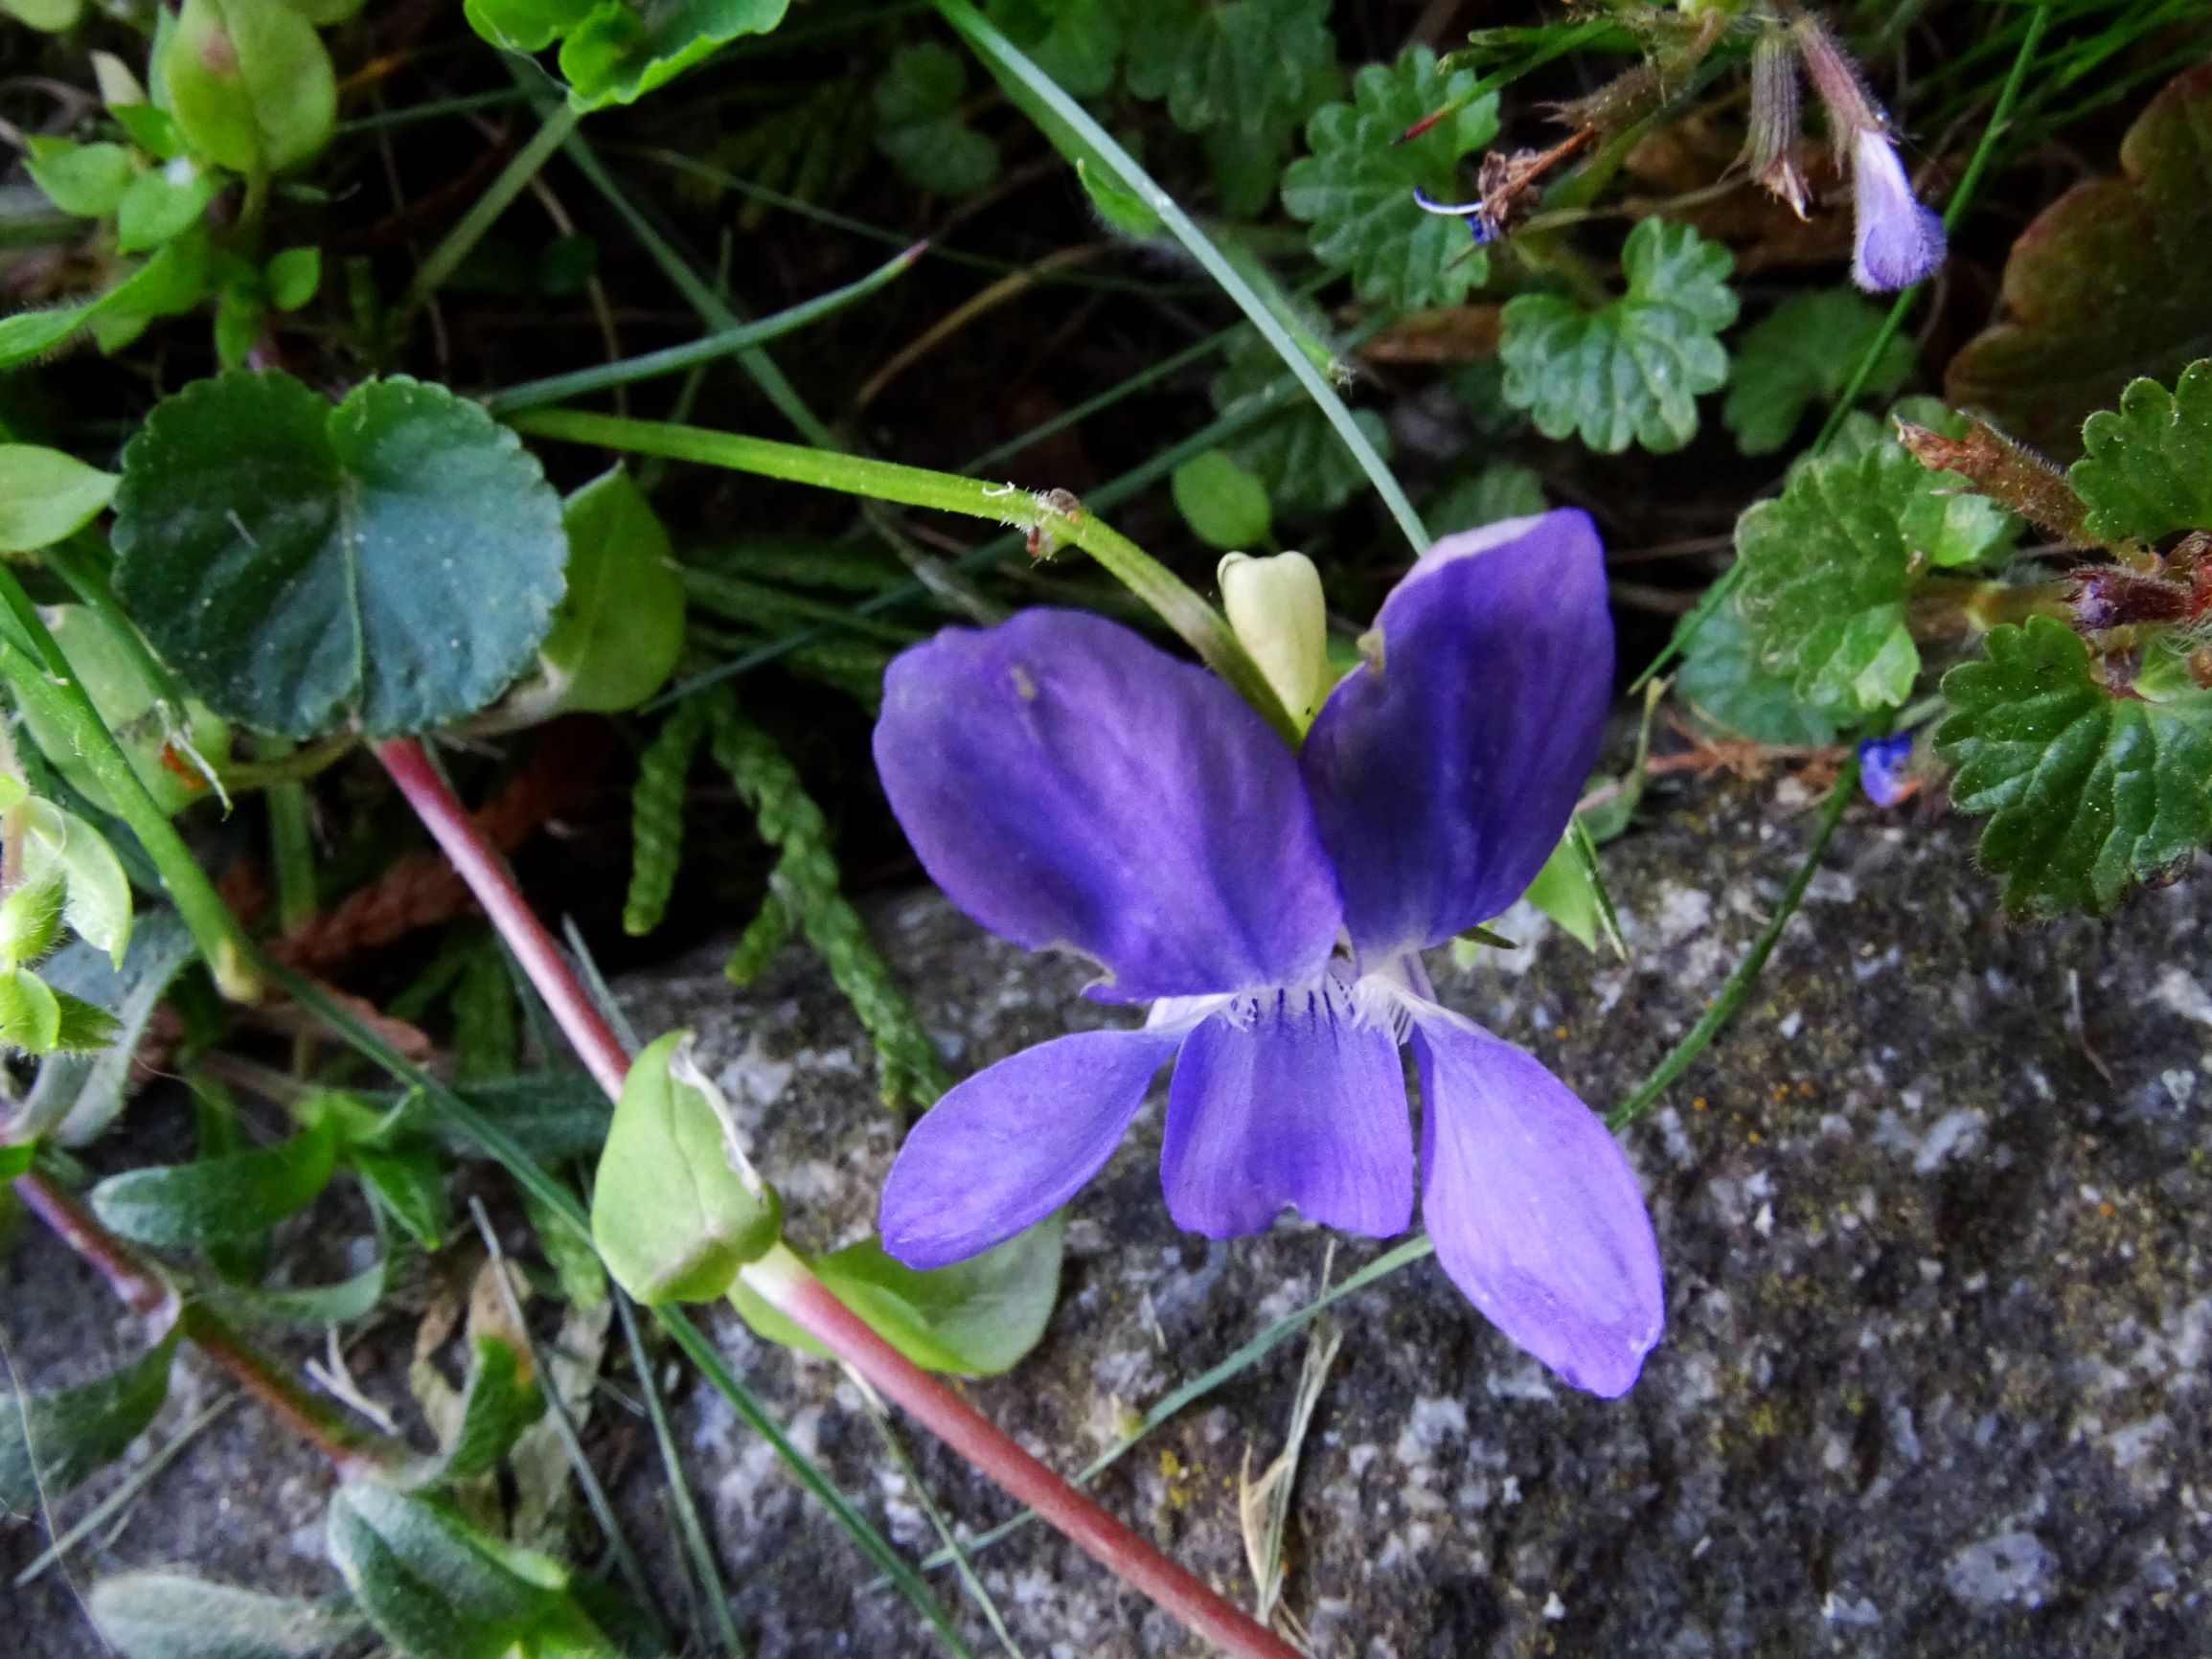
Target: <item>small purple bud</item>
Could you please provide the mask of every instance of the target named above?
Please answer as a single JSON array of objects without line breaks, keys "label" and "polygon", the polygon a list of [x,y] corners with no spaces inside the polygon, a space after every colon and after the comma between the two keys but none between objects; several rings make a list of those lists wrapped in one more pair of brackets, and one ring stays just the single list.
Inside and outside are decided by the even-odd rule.
[{"label": "small purple bud", "polygon": [[1858,746],[1861,784],[1867,796],[1880,807],[1894,807],[1913,790],[1913,781],[1904,776],[1913,747],[1913,737],[1908,731],[1885,737],[1863,739]]},{"label": "small purple bud", "polygon": [[1855,139],[1853,159],[1856,215],[1856,244],[1852,274],[1856,284],[1872,293],[1904,289],[1930,275],[1944,261],[1947,244],[1941,217],[1916,198],[1897,152],[1885,134],[1876,128],[1862,128]]}]

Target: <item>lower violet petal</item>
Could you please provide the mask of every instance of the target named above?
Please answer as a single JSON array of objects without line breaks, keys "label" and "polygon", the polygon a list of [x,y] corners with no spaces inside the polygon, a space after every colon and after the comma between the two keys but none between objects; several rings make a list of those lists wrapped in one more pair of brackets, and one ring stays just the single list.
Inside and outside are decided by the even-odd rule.
[{"label": "lower violet petal", "polygon": [[1657,1247],[1641,1191],[1621,1148],[1598,1117],[1535,1057],[1441,1009],[1417,1016],[1412,1040],[1424,1093],[1423,1203],[1425,1219],[1446,1271],[1482,1312],[1506,1334],[1576,1387],[1611,1398],[1627,1392],[1662,1331],[1664,1302]]},{"label": "lower violet petal", "polygon": [[1288,1205],[1315,1222],[1368,1236],[1395,1235],[1410,1224],[1413,1180],[1411,1134],[1402,1068],[1392,1034],[1358,1017],[1342,987],[1332,979],[1311,989],[1279,990],[1245,999],[1197,1028],[1185,1041],[1171,1086],[1162,1156],[1162,1179],[1170,1213],[1179,1227],[1216,1239],[1261,1232]]},{"label": "lower violet petal", "polygon": [[1176,1047],[1176,1038],[1140,1030],[1085,1032],[1055,1038],[1003,1059],[954,1087],[913,1128],[893,1165],[882,1191],[879,1226],[884,1250],[910,1267],[925,1270],[965,1260],[1008,1239],[1060,1207],[1106,1164],[1141,1102],[1155,1073]]}]

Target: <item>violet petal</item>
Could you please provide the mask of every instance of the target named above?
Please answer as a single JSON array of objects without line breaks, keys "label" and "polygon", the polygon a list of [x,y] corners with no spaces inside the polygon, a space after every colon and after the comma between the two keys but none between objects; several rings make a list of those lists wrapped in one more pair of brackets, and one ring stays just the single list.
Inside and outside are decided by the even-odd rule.
[{"label": "violet petal", "polygon": [[1417,1015],[1412,1039],[1423,1088],[1423,1212],[1440,1261],[1477,1308],[1512,1339],[1575,1386],[1610,1398],[1628,1391],[1663,1329],[1664,1302],[1657,1246],[1642,1194],[1622,1149],[1595,1114],[1532,1056],[1457,1016],[1438,1010]]},{"label": "violet petal", "polygon": [[1108,977],[1095,993],[1114,1002],[1253,989],[1311,976],[1328,957],[1339,925],[1339,902],[1292,755],[1260,716],[1210,672],[1171,657],[1121,625],[1086,613],[1033,608],[985,631],[952,627],[900,655],[888,668],[873,750],[890,803],[925,870],[955,903],[989,929],[1027,948],[1065,947],[1097,960]]},{"label": "violet petal", "polygon": [[1185,1040],[1171,1084],[1161,1165],[1168,1208],[1177,1226],[1216,1239],[1259,1232],[1290,1205],[1309,1220],[1377,1238],[1403,1231],[1411,1222],[1414,1155],[1402,1061],[1392,1033],[1358,1018],[1341,985],[1331,978],[1319,989],[1265,993],[1199,1025]]},{"label": "violet petal", "polygon": [[1904,289],[1932,274],[1946,257],[1947,239],[1941,216],[1918,200],[1893,144],[1879,130],[1861,130],[1855,144],[1853,166],[1856,219],[1853,280],[1860,288],[1877,293]]},{"label": "violet petal", "polygon": [[1152,1077],[1176,1047],[1176,1038],[1137,1030],[1083,1032],[1052,1039],[1005,1058],[955,1086],[915,1125],[894,1163],[881,1193],[879,1228],[884,1250],[910,1267],[925,1270],[967,1259],[1008,1239],[1062,1206],[1106,1164],[1146,1094]]},{"label": "violet petal", "polygon": [[1564,510],[1443,538],[1391,592],[1378,617],[1379,647],[1331,693],[1310,732],[1300,758],[1324,842],[1334,860],[1351,937],[1365,963],[1429,946],[1506,910],[1533,879],[1562,835],[1596,756],[1611,692],[1613,644],[1601,545],[1586,513]]}]

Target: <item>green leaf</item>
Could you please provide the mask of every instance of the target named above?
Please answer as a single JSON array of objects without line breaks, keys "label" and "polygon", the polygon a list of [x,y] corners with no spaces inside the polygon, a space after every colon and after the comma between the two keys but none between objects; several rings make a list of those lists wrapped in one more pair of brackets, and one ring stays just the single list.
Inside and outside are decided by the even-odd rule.
[{"label": "green leaf", "polygon": [[1499,461],[1489,464],[1477,474],[1450,483],[1424,514],[1433,536],[1440,537],[1509,519],[1540,514],[1550,507],[1538,475],[1532,468],[1518,463]]},{"label": "green leaf", "polygon": [[414,1471],[406,1484],[416,1489],[470,1478],[499,1466],[519,1436],[545,1413],[545,1399],[536,1382],[522,1377],[514,1351],[498,1338],[480,1336],[474,1339],[471,1363],[454,1437],[440,1456]]},{"label": "green leaf", "polygon": [[1254,134],[1285,130],[1305,117],[1332,90],[1335,73],[1335,42],[1327,26],[1329,0],[1137,0],[1126,8],[1129,31],[1127,74],[1129,89],[1142,99],[1166,100],[1171,118],[1186,132],[1201,132],[1224,126]]},{"label": "green leaf", "polygon": [[360,384],[336,407],[287,375],[233,373],[195,382],[156,406],[125,449],[114,528],[116,589],[179,679],[219,712],[266,731],[303,739],[352,720],[372,737],[425,731],[484,708],[534,656],[561,592],[567,547],[557,498],[514,436],[450,391],[402,377]]},{"label": "green leaf", "polygon": [[1173,497],[1187,523],[1200,539],[1222,551],[1236,551],[1266,544],[1272,535],[1272,521],[1266,489],[1255,475],[1225,451],[1214,448],[1189,459],[1176,467],[1172,478]]},{"label": "green leaf", "polygon": [[270,305],[279,311],[288,312],[300,309],[313,298],[321,280],[321,250],[313,246],[298,246],[280,251],[269,260],[263,269],[263,287]]},{"label": "green leaf", "polygon": [[1459,178],[1459,159],[1488,144],[1497,133],[1496,95],[1485,94],[1409,142],[1398,142],[1413,124],[1471,93],[1478,80],[1471,69],[1445,77],[1428,46],[1414,46],[1392,67],[1370,63],[1354,78],[1354,102],[1326,104],[1307,124],[1311,155],[1293,162],[1283,175],[1283,201],[1292,216],[1311,223],[1311,239],[1315,256],[1331,270],[1350,270],[1360,297],[1398,310],[1455,305],[1488,277],[1488,255],[1471,241],[1465,220],[1425,212],[1414,197],[1417,188],[1439,201],[1458,201],[1468,189]]},{"label": "green leaf", "polygon": [[1717,336],[1737,315],[1737,301],[1726,281],[1734,261],[1725,248],[1700,238],[1692,228],[1647,217],[1632,230],[1622,251],[1628,292],[1590,312],[1564,296],[1519,294],[1503,307],[1500,354],[1506,370],[1504,395],[1515,406],[1527,410],[1540,432],[1557,440],[1578,432],[1585,443],[1601,453],[1619,454],[1635,442],[1657,453],[1682,448],[1698,431],[1697,397],[1720,387],[1727,377],[1728,354]]},{"label": "green leaf", "polygon": [[[635,6],[621,0],[601,0],[567,35],[559,56],[561,72],[570,83],[575,103],[584,110],[631,102],[702,60],[720,46],[742,35],[770,33],[782,22],[789,0],[644,0]],[[562,0],[556,8],[564,16],[571,8]]]},{"label": "green leaf", "polygon": [[91,1619],[103,1637],[126,1659],[319,1659],[353,1642],[362,1627],[359,1618],[342,1605],[266,1595],[163,1570],[125,1573],[95,1582],[87,1601]]},{"label": "green leaf", "polygon": [[[921,1273],[889,1258],[873,1236],[810,1262],[816,1274],[847,1306],[910,1359],[928,1370],[978,1376],[1003,1374],[1028,1353],[1041,1338],[1059,1295],[1065,1216],[1058,1212],[1014,1238],[966,1261]],[[827,1351],[741,1284],[732,1301],[753,1328],[770,1340],[821,1354]]]},{"label": "green leaf", "polygon": [[59,883],[65,894],[64,919],[80,938],[106,953],[117,967],[122,966],[131,931],[132,902],[128,881],[118,857],[103,834],[89,823],[41,799],[23,805],[27,833],[23,852],[26,882],[33,884]]},{"label": "green leaf", "polygon": [[62,347],[80,330],[116,317],[143,314],[170,314],[171,307],[183,308],[178,296],[189,289],[195,301],[203,274],[204,253],[174,240],[110,289],[89,301],[18,313],[0,320],[0,371],[12,368]]},{"label": "green leaf", "polygon": [[117,208],[117,249],[123,253],[143,252],[164,244],[194,224],[217,193],[217,181],[194,166],[187,157],[137,176],[125,192]]},{"label": "green leaf", "polygon": [[67,992],[53,989],[59,1014],[54,1052],[57,1056],[90,1056],[112,1046],[120,1031],[120,1021],[105,1010]]},{"label": "green leaf", "polygon": [[[580,1156],[597,1156],[607,1134],[611,1111],[597,1084],[575,1073],[548,1072],[466,1085],[458,1091],[471,1108],[489,1119],[538,1163],[555,1163]],[[482,1148],[471,1140],[455,1135],[451,1149],[458,1155],[482,1156]]]},{"label": "green leaf", "polygon": [[381,1257],[368,1268],[345,1280],[320,1285],[271,1287],[227,1284],[212,1287],[204,1293],[226,1313],[246,1323],[297,1326],[316,1329],[357,1322],[375,1311],[388,1288],[390,1263]]},{"label": "green leaf", "polygon": [[1585,863],[1567,839],[1562,838],[1523,894],[1528,902],[1556,922],[1587,950],[1596,950],[1600,916],[1598,891]]},{"label": "green leaf", "polygon": [[10,968],[34,963],[52,949],[60,932],[65,890],[60,880],[50,877],[36,881],[26,879],[0,903],[0,964]]},{"label": "green leaf", "polygon": [[2172,394],[2153,379],[2135,379],[2121,394],[2118,410],[2099,411],[2088,418],[2081,433],[2086,454],[2071,466],[2068,480],[2088,510],[2084,526],[2090,534],[2112,541],[2134,537],[2152,542],[2177,530],[2212,529],[2212,361],[2199,361],[2182,373]]},{"label": "green leaf", "polygon": [[[117,102],[110,98],[107,112],[124,130],[135,146],[158,162],[169,162],[188,153],[189,146],[181,128],[168,111],[146,102]],[[107,54],[94,53],[95,63]]]},{"label": "green leaf", "polygon": [[332,1499],[327,1521],[327,1548],[360,1609],[380,1636],[410,1659],[502,1659],[536,1627],[560,1615],[565,1576],[552,1560],[499,1544],[432,1502],[365,1481],[343,1486]]},{"label": "green leaf", "polygon": [[262,1236],[283,1219],[306,1208],[322,1191],[332,1171],[336,1144],[333,1126],[325,1120],[267,1148],[198,1160],[189,1164],[142,1168],[103,1179],[92,1191],[89,1201],[101,1220],[112,1231],[133,1241],[160,1246],[194,1246],[248,1240]]},{"label": "green leaf", "polygon": [[1767,670],[1761,664],[1756,642],[1732,603],[1723,603],[1710,613],[1685,645],[1683,664],[1675,681],[1676,690],[1699,716],[1724,731],[1766,744],[1785,746],[1828,744],[1836,739],[1836,724],[1804,705],[1795,694],[1789,680]]},{"label": "green leaf", "polygon": [[[140,781],[163,810],[172,814],[208,794],[208,785],[190,758],[174,752],[189,747],[212,761],[228,757],[229,732],[219,717],[194,699],[181,713],[162,705],[136,654],[118,638],[109,622],[85,606],[57,606],[44,612],[49,628],[71,669],[124,750]],[[25,710],[24,723],[43,756],[94,807],[110,811],[114,806],[96,775],[63,732],[41,716]]]},{"label": "green leaf", "polygon": [[62,540],[95,518],[108,505],[120,480],[60,451],[36,445],[0,443],[0,554],[32,552]]},{"label": "green leaf", "polygon": [[60,1039],[70,1037],[71,1005],[81,1000],[116,1021],[111,1044],[96,1055],[65,1052],[78,1045],[57,1039],[59,1052],[45,1060],[25,1102],[22,1120],[27,1132],[50,1137],[66,1146],[80,1146],[96,1137],[122,1108],[130,1083],[133,1057],[146,1026],[194,949],[190,933],[172,911],[159,910],[139,919],[120,970],[101,949],[80,943],[70,944],[45,966],[44,976],[54,990],[62,1013]]},{"label": "green leaf", "polygon": [[1756,641],[1759,668],[1781,678],[1814,716],[1846,727],[1908,699],[1921,661],[1905,621],[1905,602],[1921,566],[1948,568],[1986,559],[2017,533],[2018,522],[1951,473],[1929,471],[1868,417],[1854,416],[1830,449],[1794,466],[1781,497],[1753,505],[1738,521],[1735,543],[1743,570],[1736,605]]},{"label": "green leaf", "polygon": [[27,967],[0,968],[0,1044],[33,1056],[51,1054],[59,1046],[61,1012],[57,997],[37,974]]},{"label": "green leaf", "polygon": [[540,650],[560,710],[616,712],[635,707],[658,691],[675,667],[685,644],[685,591],[670,537],[639,487],[618,466],[574,492],[563,506],[569,551],[565,591]]},{"label": "green leaf", "polygon": [[2007,905],[2036,914],[2107,911],[2135,880],[2156,876],[2181,862],[2212,836],[2212,742],[2199,722],[2163,704],[2112,693],[2096,681],[2085,641],[2055,619],[2035,616],[2025,625],[2000,625],[1986,637],[1986,660],[1960,665],[1945,675],[1942,690],[1954,710],[1934,734],[1938,752],[1955,770],[1951,798],[1960,810],[1991,816],[1979,843],[1982,864],[2006,878]]},{"label": "green leaf", "polygon": [[331,62],[312,26],[283,0],[184,0],[159,58],[158,75],[167,88],[169,109],[197,154],[237,173],[283,172],[311,159],[329,140],[335,126],[336,88]]},{"label": "green leaf", "polygon": [[60,211],[87,218],[102,218],[115,212],[137,172],[128,148],[114,143],[79,144],[66,138],[36,135],[28,138],[25,167],[34,183]]},{"label": "green leaf", "polygon": [[82,0],[5,0],[0,5],[0,11],[32,28],[47,33],[61,33],[73,27],[82,12]]},{"label": "green leaf", "polygon": [[[1769,454],[1784,448],[1811,407],[1831,403],[1845,390],[1864,354],[1883,327],[1885,312],[1849,288],[1813,290],[1790,296],[1745,334],[1738,345],[1722,420],[1746,455]],[[1861,390],[1866,396],[1882,397],[1894,392],[1912,372],[1915,354],[1911,340],[1900,333],[1885,342]]]},{"label": "green leaf", "polygon": [[1957,352],[1946,370],[1946,394],[1952,404],[1985,413],[2007,434],[2062,460],[2079,452],[2082,422],[2094,411],[2116,405],[2126,385],[2141,376],[2167,382],[2193,361],[2212,354],[2212,194],[2203,185],[2212,172],[2212,65],[2200,65],[2178,76],[2146,107],[2120,144],[2121,176],[2076,184],[2038,216],[2016,241],[2002,279],[2006,316]]},{"label": "green leaf", "polygon": [[878,148],[914,183],[925,191],[953,197],[974,194],[989,187],[997,177],[1001,161],[995,143],[968,125],[960,111],[968,80],[965,60],[940,42],[927,41],[900,49],[873,88]]},{"label": "green leaf", "polygon": [[442,1247],[451,1216],[445,1181],[445,1167],[433,1148],[423,1143],[408,1141],[390,1147],[355,1147],[347,1156],[377,1205],[426,1250],[433,1252]]},{"label": "green leaf", "polygon": [[591,1214],[593,1237],[609,1272],[632,1297],[646,1304],[719,1299],[741,1266],[764,1254],[781,1239],[782,1205],[774,1191],[762,1182],[730,1138],[722,1105],[687,1057],[686,1032],[658,1038],[633,1060],[598,1167]]},{"label": "green leaf", "polygon": [[0,1511],[21,1518],[34,1516],[99,1468],[120,1456],[155,1417],[167,1396],[171,1365],[179,1339],[173,1329],[140,1358],[93,1381],[48,1393],[25,1395],[0,1390]]},{"label": "green leaf", "polygon": [[[1254,398],[1281,405],[1282,413],[1267,417],[1229,440],[1222,448],[1262,481],[1279,515],[1293,519],[1311,518],[1343,506],[1365,484],[1365,475],[1320,411],[1306,398],[1272,349],[1256,333],[1240,333],[1229,345],[1225,371],[1214,380],[1210,394],[1216,410],[1224,414]],[[1354,420],[1380,455],[1387,459],[1393,449],[1388,430],[1373,410],[1354,410]]]},{"label": "green leaf", "polygon": [[1077,156],[1076,165],[1079,179],[1106,227],[1125,236],[1144,241],[1165,234],[1165,223],[1155,210],[1139,195],[1116,183],[1104,169],[1093,165],[1087,157]]},{"label": "green leaf", "polygon": [[10,1181],[29,1170],[34,1160],[37,1149],[35,1143],[29,1141],[21,1141],[10,1144],[0,1144],[0,1182]]},{"label": "green leaf", "polygon": [[1048,75],[1071,95],[1086,100],[1104,97],[1111,89],[1126,39],[1127,28],[1123,0],[990,0],[985,12]]}]

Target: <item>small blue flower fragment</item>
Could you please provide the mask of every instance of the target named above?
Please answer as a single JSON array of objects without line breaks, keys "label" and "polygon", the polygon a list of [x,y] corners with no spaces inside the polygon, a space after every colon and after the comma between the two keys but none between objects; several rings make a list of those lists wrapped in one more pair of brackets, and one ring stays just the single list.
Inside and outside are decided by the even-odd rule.
[{"label": "small blue flower fragment", "polygon": [[1928,277],[1943,261],[1948,248],[1942,218],[1917,199],[1894,146],[1882,131],[1870,125],[1858,132],[1853,152],[1856,224],[1853,281],[1867,292],[1897,292]]},{"label": "small blue flower fragment", "polygon": [[1858,746],[1861,785],[1869,799],[1881,807],[1894,807],[1914,791],[1918,783],[1904,775],[1915,743],[1911,732],[1902,732],[1888,736],[1862,739]]},{"label": "small blue flower fragment", "polygon": [[1438,203],[1418,186],[1413,189],[1414,198],[1423,210],[1433,215],[1461,217],[1466,220],[1473,241],[1478,245],[1485,245],[1495,239],[1499,233],[1499,227],[1490,203],[1483,199],[1462,204]]},{"label": "small blue flower fragment", "polygon": [[[1262,1231],[1288,1206],[1311,1221],[1379,1238],[1410,1225],[1416,1193],[1441,1265],[1482,1314],[1573,1386],[1615,1398],[1631,1386],[1664,1325],[1657,1244],[1634,1170],[1600,1118],[1535,1057],[1438,1003],[1419,955],[1509,907],[1558,846],[1595,760],[1611,694],[1613,644],[1601,543],[1586,514],[1569,509],[1444,538],[1385,598],[1363,661],[1332,689],[1295,754],[1226,684],[1098,615],[1034,608],[990,629],[948,628],[889,665],[874,751],[888,799],[922,864],[952,901],[992,931],[1024,947],[1070,949],[1099,965],[1094,1000],[1152,1005],[1142,1027],[1078,1031],[1024,1049],[961,1082],[913,1127],[881,1193],[880,1234],[887,1252],[919,1270],[968,1259],[1065,1204],[1113,1155],[1160,1067],[1174,1061],[1160,1162],[1163,1192],[1176,1225],[1217,1239]],[[1412,1046],[1425,1105],[1417,1153],[1399,1049]]]}]

